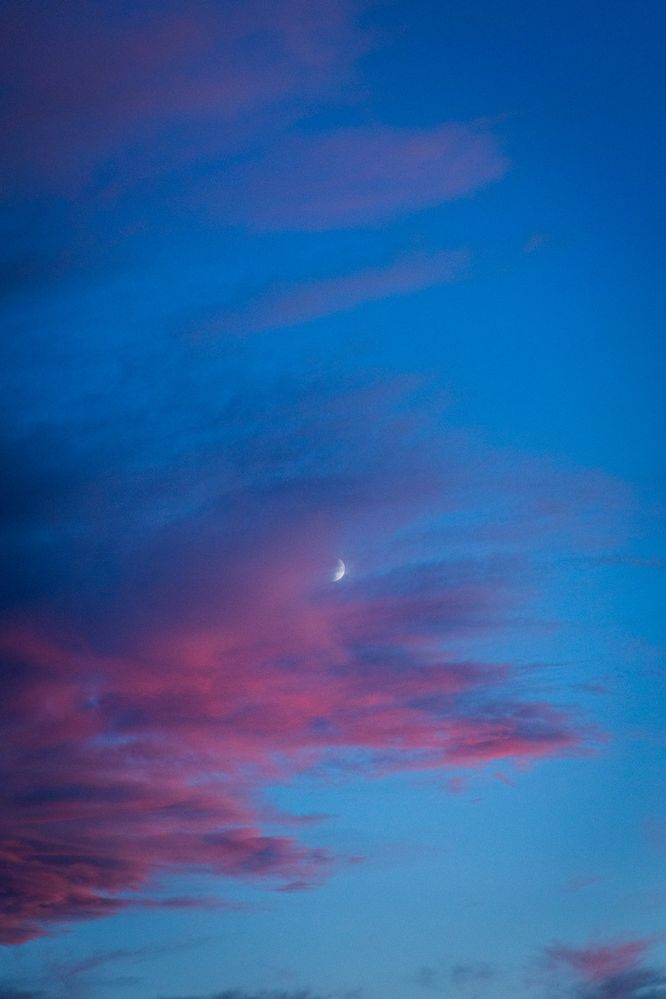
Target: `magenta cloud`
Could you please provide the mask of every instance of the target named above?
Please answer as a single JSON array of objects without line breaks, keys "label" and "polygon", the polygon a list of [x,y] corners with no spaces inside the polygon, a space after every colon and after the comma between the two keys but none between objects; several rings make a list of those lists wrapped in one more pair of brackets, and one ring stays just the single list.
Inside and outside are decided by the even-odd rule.
[{"label": "magenta cloud", "polygon": [[653,941],[647,938],[616,941],[579,948],[574,948],[562,945],[554,945],[547,949],[547,955],[554,963],[565,966],[587,981],[598,982],[622,974],[637,966],[646,956]]},{"label": "magenta cloud", "polygon": [[[427,426],[431,417],[406,408],[405,387],[355,386],[343,392],[257,390],[224,402],[214,382],[209,402],[220,418],[205,413],[207,431],[179,421],[159,462],[135,438],[130,452],[111,452],[100,439],[101,464],[77,463],[65,451],[35,479],[30,459],[36,440],[15,453],[14,499],[7,509],[15,528],[41,540],[15,569],[17,598],[0,631],[3,671],[3,813],[0,826],[3,877],[0,935],[5,943],[21,942],[69,920],[106,916],[125,906],[180,903],[161,898],[170,873],[200,871],[289,890],[313,886],[349,860],[301,843],[288,816],[276,816],[263,797],[267,786],[335,768],[355,779],[400,771],[481,768],[495,760],[528,762],[583,750],[596,735],[567,703],[530,691],[511,664],[460,653],[466,637],[490,636],[509,622],[529,564],[499,554],[491,571],[486,557],[437,555],[432,535],[405,548],[399,537],[438,518],[514,501],[489,493],[478,471],[493,463],[478,448]],[[540,474],[549,498],[585,493],[585,475],[576,484]],[[539,491],[522,499],[519,530],[542,506]],[[337,555],[349,559],[349,574],[338,584],[330,580]],[[142,430],[150,448],[150,422]]]}]

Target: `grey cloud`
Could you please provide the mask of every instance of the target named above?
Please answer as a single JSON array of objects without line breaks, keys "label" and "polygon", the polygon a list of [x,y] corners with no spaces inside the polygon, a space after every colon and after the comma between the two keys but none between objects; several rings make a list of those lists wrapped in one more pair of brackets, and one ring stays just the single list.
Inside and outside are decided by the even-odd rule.
[{"label": "grey cloud", "polygon": [[610,976],[599,982],[585,987],[576,993],[576,999],[666,999],[666,969],[654,967],[633,968],[617,975]]},{"label": "grey cloud", "polygon": [[204,996],[200,995],[196,995],[160,997],[160,999],[320,999],[315,994],[308,990],[291,991],[287,992],[283,991],[271,991],[247,992],[243,990],[233,989]]}]

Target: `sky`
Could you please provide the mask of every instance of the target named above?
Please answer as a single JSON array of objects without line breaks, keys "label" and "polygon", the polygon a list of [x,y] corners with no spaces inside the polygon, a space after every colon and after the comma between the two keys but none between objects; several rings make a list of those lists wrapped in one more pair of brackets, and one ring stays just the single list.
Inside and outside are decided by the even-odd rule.
[{"label": "sky", "polygon": [[664,792],[664,356],[663,347],[664,5],[656,0],[533,1],[340,0],[7,0],[0,4],[2,162],[0,450],[3,458],[1,612],[0,999],[666,999],[666,796]]}]

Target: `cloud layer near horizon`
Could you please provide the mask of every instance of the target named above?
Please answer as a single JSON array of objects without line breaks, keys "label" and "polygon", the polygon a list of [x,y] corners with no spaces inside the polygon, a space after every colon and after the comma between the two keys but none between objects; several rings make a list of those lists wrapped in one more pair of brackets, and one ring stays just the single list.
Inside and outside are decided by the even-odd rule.
[{"label": "cloud layer near horizon", "polygon": [[614,941],[578,948],[561,945],[554,945],[546,949],[546,956],[554,969],[564,968],[576,979],[566,993],[580,999],[666,999],[666,972],[664,968],[647,964],[645,960],[654,941],[650,938],[635,938],[637,939]]}]

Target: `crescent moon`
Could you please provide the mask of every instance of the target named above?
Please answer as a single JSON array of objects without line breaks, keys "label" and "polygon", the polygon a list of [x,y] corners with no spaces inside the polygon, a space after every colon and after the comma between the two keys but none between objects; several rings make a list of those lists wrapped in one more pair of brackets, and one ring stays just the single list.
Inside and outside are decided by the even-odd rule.
[{"label": "crescent moon", "polygon": [[333,581],[337,581],[341,580],[344,576],[346,572],[346,568],[345,564],[342,560],[338,558],[335,570],[332,577]]}]

